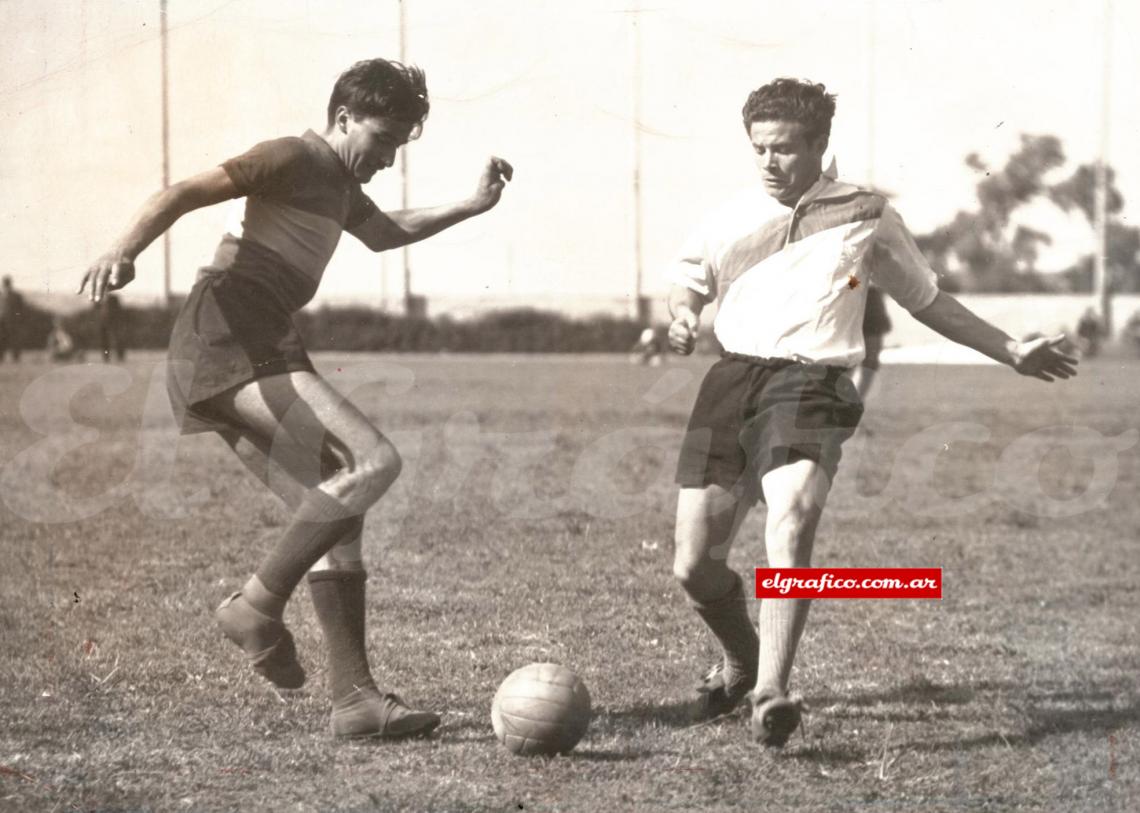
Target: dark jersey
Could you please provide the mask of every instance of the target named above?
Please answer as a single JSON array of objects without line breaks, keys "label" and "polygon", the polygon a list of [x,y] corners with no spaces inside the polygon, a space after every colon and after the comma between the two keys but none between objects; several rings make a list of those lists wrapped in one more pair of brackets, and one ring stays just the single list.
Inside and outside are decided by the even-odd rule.
[{"label": "dark jersey", "polygon": [[312,130],[299,137],[287,137],[259,143],[247,152],[221,164],[244,199],[233,212],[212,264],[205,271],[222,271],[254,280],[276,296],[288,311],[297,311],[312,298],[343,231],[361,224],[377,210],[329,145]]}]

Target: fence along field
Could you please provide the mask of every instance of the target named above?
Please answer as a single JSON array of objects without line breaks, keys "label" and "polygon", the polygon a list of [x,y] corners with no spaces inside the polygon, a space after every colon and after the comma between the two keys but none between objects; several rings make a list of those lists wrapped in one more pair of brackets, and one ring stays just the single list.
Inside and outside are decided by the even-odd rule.
[{"label": "fence along field", "polygon": [[[312,681],[299,696],[279,697],[251,676],[215,632],[209,614],[281,530],[285,512],[208,436],[174,442],[153,377],[156,355],[136,355],[125,367],[0,366],[0,709],[0,810],[692,810],[1133,809],[1140,796],[1140,635],[1140,512],[1132,362],[1094,360],[1069,384],[1044,385],[993,367],[886,367],[869,406],[864,429],[848,448],[815,549],[818,566],[942,566],[943,601],[817,601],[792,681],[811,707],[806,726],[780,755],[763,754],[747,741],[745,717],[692,728],[684,717],[689,688],[715,652],[671,580],[672,468],[679,434],[708,357],[644,369],[607,357],[322,355],[318,365],[394,438],[408,462],[401,481],[368,520],[370,647],[378,678],[425,707],[445,711],[435,739],[397,745],[337,746],[329,739],[319,635],[307,596],[293,604],[288,618]],[[552,760],[517,759],[495,743],[488,714],[495,687],[515,667],[544,660],[564,662],[584,678],[596,706],[590,730],[571,756]],[[764,564],[758,514],[744,528],[731,563],[741,571]]]}]

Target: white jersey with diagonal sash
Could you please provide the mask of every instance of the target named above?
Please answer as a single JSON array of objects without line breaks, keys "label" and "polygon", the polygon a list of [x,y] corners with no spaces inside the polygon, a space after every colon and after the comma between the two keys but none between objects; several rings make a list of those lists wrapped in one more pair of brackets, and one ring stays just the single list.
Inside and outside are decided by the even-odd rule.
[{"label": "white jersey with diagonal sash", "polygon": [[726,351],[744,355],[850,367],[859,364],[865,353],[862,325],[868,286],[872,282],[912,313],[931,305],[938,292],[936,276],[897,213],[881,194],[838,181],[826,171],[791,209],[758,189],[745,193],[708,219],[686,242],[669,275],[672,282],[696,292],[705,302],[718,301],[714,333]]}]

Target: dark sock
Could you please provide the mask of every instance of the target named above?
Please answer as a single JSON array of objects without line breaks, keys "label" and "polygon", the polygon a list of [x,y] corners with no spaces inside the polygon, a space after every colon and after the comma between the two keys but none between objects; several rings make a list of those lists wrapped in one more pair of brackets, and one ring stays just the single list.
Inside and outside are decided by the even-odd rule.
[{"label": "dark sock", "polygon": [[274,549],[263,561],[256,572],[258,579],[273,594],[287,599],[309,569],[359,523],[359,514],[351,511],[339,501],[315,487],[307,492],[295,512],[291,523]]},{"label": "dark sock", "polygon": [[278,621],[282,620],[283,612],[287,602],[287,598],[273,593],[266,588],[256,574],[249,578],[240,592],[248,604],[261,614]]},{"label": "dark sock", "polygon": [[329,570],[310,573],[308,579],[315,610],[325,638],[330,687],[334,704],[359,688],[375,687],[367,657],[365,638],[365,591],[366,573],[362,570],[339,571]]},{"label": "dark sock", "polygon": [[724,650],[725,682],[730,687],[745,682],[751,684],[756,671],[759,648],[759,640],[748,613],[748,605],[739,575],[734,572],[732,585],[725,595],[711,601],[697,602],[690,599],[690,603],[715,636]]}]

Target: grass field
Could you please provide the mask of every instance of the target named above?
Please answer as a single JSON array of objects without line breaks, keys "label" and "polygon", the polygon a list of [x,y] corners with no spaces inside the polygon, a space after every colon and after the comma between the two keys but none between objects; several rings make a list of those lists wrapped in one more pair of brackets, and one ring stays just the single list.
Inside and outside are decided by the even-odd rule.
[{"label": "grass field", "polygon": [[[1084,364],[1076,381],[1046,386],[995,367],[886,367],[859,435],[850,443],[816,546],[816,565],[941,566],[945,581],[943,601],[816,601],[793,676],[811,711],[783,753],[766,753],[748,742],[745,715],[697,728],[687,723],[689,688],[714,657],[714,647],[671,579],[672,469],[677,442],[707,358],[643,369],[617,358],[321,357],[318,365],[397,441],[407,463],[396,489],[369,516],[364,543],[370,566],[370,646],[377,678],[413,702],[445,713],[434,739],[397,744],[336,744],[328,734],[321,640],[305,587],[286,613],[312,679],[304,692],[281,697],[249,673],[213,627],[210,610],[243,580],[282,530],[286,514],[212,437],[172,435],[151,357],[135,357],[127,366],[52,368],[34,362],[0,367],[0,804],[3,810],[492,810],[496,811],[805,810],[1140,810],[1140,480],[1136,364],[1104,359]],[[588,684],[595,705],[591,729],[572,755],[548,760],[516,758],[497,745],[488,710],[497,683],[519,665],[550,660],[572,666]],[[730,561],[741,573],[764,563],[760,514],[744,527]]]}]

